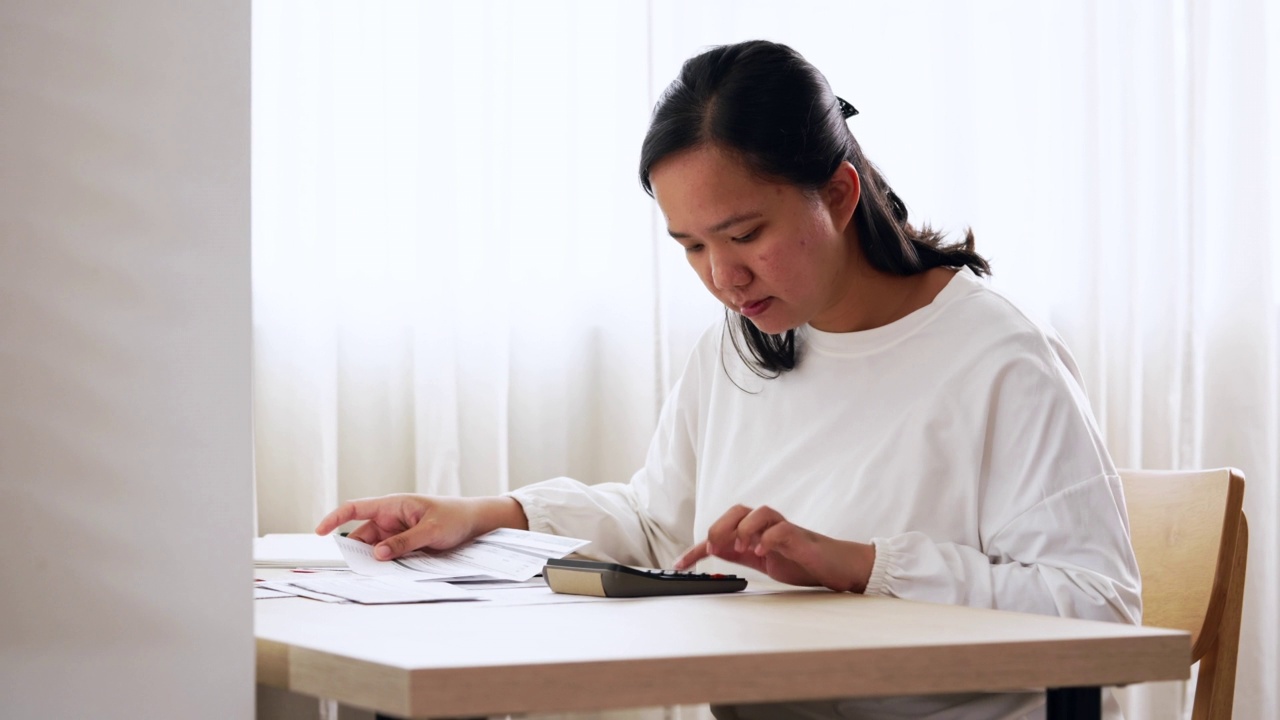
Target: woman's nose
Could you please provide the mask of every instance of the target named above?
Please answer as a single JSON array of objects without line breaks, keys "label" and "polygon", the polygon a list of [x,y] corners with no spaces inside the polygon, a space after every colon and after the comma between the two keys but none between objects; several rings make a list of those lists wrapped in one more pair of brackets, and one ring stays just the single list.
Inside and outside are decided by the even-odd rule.
[{"label": "woman's nose", "polygon": [[712,252],[711,257],[711,273],[713,285],[720,290],[727,290],[745,286],[751,281],[751,271],[731,253],[723,252],[718,253]]}]

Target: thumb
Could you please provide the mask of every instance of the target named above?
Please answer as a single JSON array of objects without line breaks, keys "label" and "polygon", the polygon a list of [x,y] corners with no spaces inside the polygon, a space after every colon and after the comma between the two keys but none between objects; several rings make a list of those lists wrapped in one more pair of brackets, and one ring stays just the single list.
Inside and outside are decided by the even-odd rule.
[{"label": "thumb", "polygon": [[379,560],[390,560],[409,553],[428,544],[426,528],[419,525],[386,539],[375,546],[374,555]]}]

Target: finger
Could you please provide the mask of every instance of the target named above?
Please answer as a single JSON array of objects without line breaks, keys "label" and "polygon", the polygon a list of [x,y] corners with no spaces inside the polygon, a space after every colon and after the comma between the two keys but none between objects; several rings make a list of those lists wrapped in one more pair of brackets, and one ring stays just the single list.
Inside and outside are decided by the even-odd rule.
[{"label": "finger", "polygon": [[432,531],[432,526],[425,522],[414,526],[400,533],[387,538],[378,543],[374,549],[374,556],[380,560],[390,560],[401,556],[423,547],[427,547],[430,543]]},{"label": "finger", "polygon": [[707,542],[699,543],[688,550],[674,563],[674,570],[683,570],[691,566],[710,555]]},{"label": "finger", "polygon": [[735,505],[728,510],[709,527],[707,535],[707,540],[709,544],[708,551],[712,554],[717,554],[721,552],[726,552],[732,547],[737,536],[736,529],[741,520],[751,513],[753,509],[742,505]]},{"label": "finger", "polygon": [[762,533],[759,543],[756,547],[755,553],[758,557],[770,553],[776,553],[803,566],[808,558],[801,547],[806,539],[804,531],[797,526],[785,520],[772,526]]},{"label": "finger", "polygon": [[376,544],[382,535],[381,529],[374,521],[370,520],[365,522],[352,532],[348,533],[347,537],[364,543],[370,545]]},{"label": "finger", "polygon": [[786,519],[781,513],[768,506],[762,506],[749,513],[736,527],[735,550],[739,552],[751,551],[757,547],[761,537],[768,529],[780,523],[785,523]]},{"label": "finger", "polygon": [[323,518],[315,529],[316,534],[326,535],[342,525],[353,520],[367,520],[373,518],[381,508],[384,498],[372,498],[347,501]]}]

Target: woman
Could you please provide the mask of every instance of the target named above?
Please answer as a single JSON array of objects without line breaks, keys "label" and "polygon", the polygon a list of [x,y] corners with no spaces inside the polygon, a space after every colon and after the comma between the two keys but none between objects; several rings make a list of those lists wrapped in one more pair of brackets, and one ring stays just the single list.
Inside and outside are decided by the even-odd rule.
[{"label": "woman", "polygon": [[[657,105],[642,150],[640,176],[704,285],[727,307],[727,323],[704,334],[664,407],[645,465],[629,482],[591,485],[560,477],[494,498],[442,498],[401,495],[349,502],[320,522],[320,534],[356,518],[367,522],[351,534],[388,559],[421,547],[444,549],[498,527],[524,528],[591,539],[595,557],[642,566],[670,566],[763,575],[788,583],[938,602],[1132,623],[1140,622],[1140,589],[1119,479],[1102,443],[1071,356],[1057,339],[979,281],[989,266],[974,250],[971,232],[962,245],[946,245],[939,233],[909,224],[905,206],[862,153],[845,121],[857,111],[833,94],[824,77],[789,47],[757,41],[713,49],[688,61]],[[1041,694],[947,696],[714,708],[717,717],[1016,718],[1037,715]]]}]

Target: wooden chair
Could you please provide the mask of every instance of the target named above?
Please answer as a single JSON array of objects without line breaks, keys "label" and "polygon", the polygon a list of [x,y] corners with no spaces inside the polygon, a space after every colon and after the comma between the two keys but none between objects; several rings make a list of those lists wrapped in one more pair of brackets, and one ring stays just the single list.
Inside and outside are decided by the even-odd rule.
[{"label": "wooden chair", "polygon": [[1248,546],[1247,522],[1242,510],[1244,478],[1238,470],[1226,468],[1201,471],[1120,470],[1129,517],[1132,542],[1142,577],[1143,621],[1145,625],[1186,630],[1192,634],[1191,662],[1199,662],[1192,720],[1215,720],[1231,718]]}]

